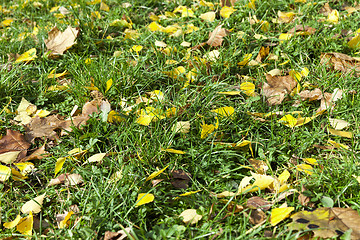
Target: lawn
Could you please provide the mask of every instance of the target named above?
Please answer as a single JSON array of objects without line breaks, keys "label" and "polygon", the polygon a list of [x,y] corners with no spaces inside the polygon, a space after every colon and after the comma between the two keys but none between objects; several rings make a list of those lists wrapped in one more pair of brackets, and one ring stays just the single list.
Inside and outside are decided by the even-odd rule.
[{"label": "lawn", "polygon": [[0,2],[0,239],[195,239],[320,239],[327,238],[360,239],[360,170],[359,161],[360,111],[359,82],[360,72],[360,4],[352,1],[322,1],[302,0],[280,1],[240,0],[193,0],[135,0],[130,2],[114,0],[16,0]]}]

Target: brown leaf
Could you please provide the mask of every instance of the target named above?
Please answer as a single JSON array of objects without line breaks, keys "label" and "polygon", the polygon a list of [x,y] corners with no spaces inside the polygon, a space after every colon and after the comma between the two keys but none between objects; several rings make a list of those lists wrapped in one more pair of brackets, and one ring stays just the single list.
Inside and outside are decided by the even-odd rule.
[{"label": "brown leaf", "polygon": [[315,89],[311,91],[307,90],[300,91],[299,96],[300,96],[302,101],[308,99],[309,101],[320,100],[323,98],[323,94],[321,90],[318,88]]},{"label": "brown leaf", "polygon": [[57,178],[53,179],[52,178],[48,184],[48,186],[52,186],[64,183],[65,179],[68,174],[68,173],[66,174],[62,174],[57,177]]},{"label": "brown leaf", "polygon": [[269,74],[266,74],[266,77],[267,83],[263,83],[262,90],[262,94],[266,97],[268,98],[267,101],[269,105],[277,105],[281,103],[284,99],[287,94],[291,92],[293,88],[297,85],[297,81],[293,79],[290,75],[282,76],[273,76]]},{"label": "brown leaf", "polygon": [[328,2],[326,2],[322,8],[321,8],[319,12],[325,16],[329,15],[329,14],[334,10],[330,7]]},{"label": "brown leaf", "polygon": [[75,44],[75,40],[79,33],[79,29],[77,28],[73,28],[69,25],[64,32],[62,32],[55,26],[48,34],[48,39],[44,40],[45,43],[48,50],[48,51],[52,51],[50,55],[61,55],[68,49],[73,45]]},{"label": "brown leaf", "polygon": [[265,59],[269,54],[270,48],[268,45],[266,48],[262,46],[255,60],[260,63],[261,63],[263,59]]},{"label": "brown leaf", "polygon": [[39,160],[44,158],[45,157],[49,156],[47,151],[45,151],[45,145],[42,146],[37,149],[32,153],[28,156],[27,156],[24,158],[19,160],[19,162],[24,162],[32,160]]},{"label": "brown leaf", "polygon": [[352,57],[345,54],[334,52],[330,52],[332,53],[322,53],[320,58],[320,63],[325,65],[331,68],[332,69],[337,70],[343,72],[347,74],[350,74],[354,72],[358,77],[360,74],[360,63],[357,59]]},{"label": "brown leaf", "polygon": [[247,202],[246,206],[251,209],[261,209],[265,211],[270,209],[272,204],[264,199],[260,197],[256,196],[255,196],[248,199]]},{"label": "brown leaf", "polygon": [[69,174],[71,175],[66,175],[64,183],[67,186],[74,186],[82,183],[83,181],[83,179],[80,174]]},{"label": "brown leaf", "polygon": [[252,159],[248,159],[249,163],[250,163],[257,173],[261,174],[265,174],[269,167],[268,166],[266,163],[266,162],[260,160]]},{"label": "brown leaf", "polygon": [[226,6],[230,7],[234,6],[234,4],[238,1],[236,0],[220,0],[220,3],[221,7]]},{"label": "brown leaf", "polygon": [[310,35],[315,33],[316,31],[316,29],[309,26],[298,25],[294,25],[296,26],[294,27],[288,31],[289,34],[293,34],[295,33],[301,35]]},{"label": "brown leaf", "polygon": [[21,151],[18,156],[17,160],[21,159],[25,157],[27,153],[27,149],[29,148],[31,144],[27,141],[24,135],[17,131],[10,130],[8,129],[5,136],[0,139],[0,154],[12,151]]},{"label": "brown leaf", "polygon": [[222,25],[218,25],[213,31],[209,33],[209,38],[207,42],[205,42],[209,45],[214,47],[221,46],[221,45],[223,41],[223,36],[224,38],[227,34],[227,30],[222,28]]},{"label": "brown leaf", "polygon": [[117,232],[106,231],[104,235],[104,236],[103,240],[122,240],[126,238],[127,238],[127,236],[126,231],[129,235],[131,230],[131,229],[132,228],[128,227],[124,229],[126,230],[124,231],[125,230],[121,230]]},{"label": "brown leaf", "polygon": [[249,210],[251,211],[249,217],[249,221],[254,225],[256,225],[262,222],[266,219],[266,214],[260,209],[255,209],[253,210]]},{"label": "brown leaf", "polygon": [[336,101],[342,98],[343,91],[339,89],[334,89],[334,91],[332,94],[325,92],[322,99],[321,100],[320,106],[317,111],[318,112],[319,112],[330,109],[329,110],[330,112],[334,109]]}]

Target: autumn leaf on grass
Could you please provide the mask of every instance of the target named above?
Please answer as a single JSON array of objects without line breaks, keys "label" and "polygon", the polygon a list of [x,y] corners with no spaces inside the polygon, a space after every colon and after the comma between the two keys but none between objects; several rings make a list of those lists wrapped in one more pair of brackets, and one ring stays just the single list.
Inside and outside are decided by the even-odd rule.
[{"label": "autumn leaf on grass", "polygon": [[31,211],[30,211],[28,216],[21,219],[17,225],[16,226],[17,231],[18,231],[22,234],[30,236],[32,235],[33,225],[33,215]]},{"label": "autumn leaf on grass", "polygon": [[57,222],[58,224],[58,228],[61,229],[65,228],[65,227],[69,226],[70,221],[70,217],[75,213],[72,211],[68,212],[65,212],[65,214],[58,214],[56,217]]},{"label": "autumn leaf on grass", "polygon": [[[7,129],[6,134],[6,135],[1,138],[0,141],[0,161],[5,163],[6,164],[12,163],[13,162],[17,160],[23,159],[27,154],[27,151],[31,144],[27,141],[24,135],[17,131]],[[1,155],[5,153],[8,154],[7,156],[3,155]]]},{"label": "autumn leaf on grass", "polygon": [[290,75],[284,76],[273,76],[269,74],[266,74],[266,78],[267,82],[264,82],[262,88],[262,93],[266,98],[267,96],[267,101],[269,105],[277,105],[281,103],[285,98],[286,95],[292,91],[297,84],[297,81],[293,79]]},{"label": "autumn leaf on grass", "polygon": [[179,216],[183,218],[183,222],[186,224],[195,224],[202,219],[202,215],[197,214],[196,209],[186,209],[188,210],[184,210]]},{"label": "autumn leaf on grass", "polygon": [[299,172],[304,172],[309,175],[311,175],[315,172],[313,172],[313,167],[311,165],[307,164],[300,164],[296,166],[296,170],[301,171]]},{"label": "autumn leaf on grass", "polygon": [[358,30],[359,33],[348,42],[348,46],[353,49],[356,49],[360,48],[360,30]]},{"label": "autumn leaf on grass", "polygon": [[99,154],[95,154],[88,158],[86,162],[85,163],[99,162],[103,161],[102,160],[106,155],[106,153],[97,153]]},{"label": "autumn leaf on grass", "polygon": [[5,182],[8,178],[9,180],[9,178],[11,174],[11,168],[8,167],[3,165],[0,165],[0,182]]},{"label": "autumn leaf on grass", "polygon": [[284,12],[278,11],[278,22],[281,23],[289,23],[294,19],[295,13],[293,12]]},{"label": "autumn leaf on grass", "polygon": [[296,208],[292,207],[285,207],[283,208],[275,208],[271,210],[271,213],[270,222],[272,226],[275,226],[280,222],[288,217],[289,217],[290,213]]},{"label": "autumn leaf on grass", "polygon": [[156,177],[166,170],[169,166],[169,165],[164,168],[158,171],[154,172],[147,177],[145,181],[151,180],[152,179]]},{"label": "autumn leaf on grass", "polygon": [[328,127],[328,132],[333,135],[338,136],[349,138],[353,138],[353,136],[352,132],[349,132],[337,130],[329,128]]},{"label": "autumn leaf on grass", "polygon": [[328,143],[332,145],[333,147],[343,149],[349,149],[349,146],[336,142],[330,139],[328,139]]},{"label": "autumn leaf on grass", "polygon": [[329,52],[331,53],[322,53],[320,57],[320,63],[325,65],[331,68],[332,69],[343,72],[347,74],[351,74],[354,72],[355,74],[359,76],[360,74],[360,62],[358,58],[354,58],[345,54],[341,53],[333,52]]},{"label": "autumn leaf on grass", "polygon": [[50,55],[62,55],[64,52],[75,44],[75,40],[79,33],[79,29],[68,26],[64,32],[61,32],[56,26],[48,33],[48,37],[49,38],[44,41],[48,51],[51,51]]},{"label": "autumn leaf on grass", "polygon": [[150,193],[140,193],[137,198],[135,206],[140,206],[154,201],[154,195]]},{"label": "autumn leaf on grass", "polygon": [[213,112],[220,116],[221,117],[232,117],[235,111],[236,110],[232,107],[230,107],[226,106],[228,107],[223,107],[213,110],[210,111]]},{"label": "autumn leaf on grass", "polygon": [[336,130],[341,130],[349,126],[350,126],[350,122],[349,124],[347,121],[340,119],[329,118],[330,125]]},{"label": "autumn leaf on grass", "polygon": [[206,43],[211,46],[213,47],[217,47],[222,45],[223,39],[223,37],[227,36],[227,30],[223,28],[222,29],[222,25],[218,25],[213,31],[209,33],[209,38],[207,42]]},{"label": "autumn leaf on grass", "polygon": [[186,154],[186,152],[180,150],[169,148],[165,149],[160,149],[163,151],[170,152],[168,153],[181,154]]},{"label": "autumn leaf on grass", "polygon": [[204,139],[205,138],[210,134],[216,129],[216,126],[212,124],[202,124],[201,127],[201,136],[200,134],[201,139]]},{"label": "autumn leaf on grass", "polygon": [[229,18],[231,14],[235,12],[236,10],[236,9],[232,7],[225,6],[221,8],[220,12],[220,16],[224,18]]},{"label": "autumn leaf on grass", "polygon": [[172,130],[173,131],[176,133],[188,133],[190,130],[190,121],[179,121],[177,122],[173,125]]},{"label": "autumn leaf on grass", "polygon": [[46,193],[45,193],[41,195],[36,197],[33,199],[25,203],[21,208],[21,212],[24,213],[24,214],[33,212],[34,213],[38,213],[42,210],[41,209]]},{"label": "autumn leaf on grass", "polygon": [[253,83],[249,82],[242,82],[240,86],[240,90],[242,90],[245,95],[252,97],[256,96],[255,89],[255,85]]},{"label": "autumn leaf on grass", "polygon": [[320,208],[310,211],[303,211],[296,213],[291,216],[293,222],[287,225],[291,230],[304,231],[314,231],[314,238],[331,238],[338,237],[350,229],[351,229],[351,239],[360,239],[360,217],[358,212],[350,208],[339,208]]},{"label": "autumn leaf on grass", "polygon": [[19,56],[15,61],[15,63],[20,63],[24,62],[27,63],[34,60],[37,56],[36,55],[36,50],[37,49],[33,48],[29,50]]}]

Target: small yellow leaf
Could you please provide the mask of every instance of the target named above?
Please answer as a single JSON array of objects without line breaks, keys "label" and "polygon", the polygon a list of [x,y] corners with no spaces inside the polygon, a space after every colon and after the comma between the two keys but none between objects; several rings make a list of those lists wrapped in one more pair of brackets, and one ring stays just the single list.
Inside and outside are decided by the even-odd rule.
[{"label": "small yellow leaf", "polygon": [[49,74],[48,77],[49,79],[54,78],[58,78],[63,76],[67,74],[67,70],[65,70],[65,71],[61,73],[55,74],[55,70],[57,69],[53,69]]},{"label": "small yellow leaf", "polygon": [[241,62],[237,63],[237,65],[242,66],[244,66],[248,63],[252,56],[252,54],[245,54],[243,60]]},{"label": "small yellow leaf", "polygon": [[279,37],[280,41],[281,42],[282,42],[286,40],[289,40],[292,36],[292,34],[282,33],[282,35],[281,33]]},{"label": "small yellow leaf", "polygon": [[348,46],[353,49],[355,49],[360,48],[360,34],[358,34],[348,42]]},{"label": "small yellow leaf", "polygon": [[14,162],[17,158],[21,151],[10,151],[12,152],[7,152],[0,154],[0,162],[2,162],[6,164],[10,164]]},{"label": "small yellow leaf", "polygon": [[131,49],[137,53],[141,51],[143,48],[143,46],[139,45],[134,45]]},{"label": "small yellow leaf", "polygon": [[341,131],[329,128],[328,127],[328,131],[333,135],[344,137],[349,138],[353,138],[353,134],[351,132]]},{"label": "small yellow leaf", "polygon": [[216,16],[215,12],[211,11],[200,15],[199,17],[204,20],[209,21],[211,22],[215,20],[215,14]]},{"label": "small yellow leaf", "polygon": [[10,26],[10,25],[14,20],[15,19],[8,18],[4,20],[0,23],[0,27],[6,27]]},{"label": "small yellow leaf", "polygon": [[11,168],[8,167],[3,165],[0,165],[0,182],[4,182],[10,177],[11,173]]},{"label": "small yellow leaf", "polygon": [[174,131],[176,133],[188,133],[190,130],[190,121],[178,121],[180,122],[176,122],[176,124],[172,127],[172,131]]},{"label": "small yellow leaf", "polygon": [[100,4],[100,10],[104,11],[109,12],[109,8],[110,10],[109,6],[102,1]]},{"label": "small yellow leaf", "polygon": [[30,200],[24,204],[21,208],[21,212],[24,213],[24,214],[33,212],[34,213],[38,213],[42,210],[41,209],[46,193],[45,193],[41,195],[34,198],[35,199]]},{"label": "small yellow leaf", "polygon": [[180,217],[183,217],[183,222],[186,224],[195,224],[200,220],[202,219],[202,215],[200,215],[196,213],[196,209],[188,209],[184,211],[180,214]]},{"label": "small yellow leaf", "polygon": [[201,139],[204,139],[205,138],[215,130],[215,126],[212,124],[202,124],[201,127],[202,127],[201,132]]},{"label": "small yellow leaf", "polygon": [[154,201],[154,195],[150,193],[140,193],[137,198],[136,205],[134,206],[140,206]]},{"label": "small yellow leaf", "polygon": [[311,165],[305,164],[300,164],[296,166],[296,169],[299,171],[304,172],[309,175],[312,175],[313,173],[313,167]]},{"label": "small yellow leaf", "polygon": [[328,139],[328,143],[330,143],[333,147],[337,148],[341,148],[348,149],[350,148],[346,145],[339,143],[336,142],[330,139]]},{"label": "small yellow leaf", "polygon": [[296,126],[297,120],[298,119],[295,119],[292,115],[288,114],[286,115],[279,120],[279,122],[287,126],[292,128]]},{"label": "small yellow leaf", "polygon": [[314,165],[318,165],[317,160],[313,158],[304,158],[303,160],[309,164]]},{"label": "small yellow leaf", "polygon": [[169,166],[169,165],[164,168],[158,171],[156,171],[149,175],[145,181],[146,181],[150,180],[156,177],[166,170]]},{"label": "small yellow leaf", "polygon": [[155,31],[159,31],[163,29],[164,29],[161,25],[156,22],[153,22],[148,25],[149,30],[154,32]]},{"label": "small yellow leaf", "polygon": [[241,92],[239,91],[229,91],[225,92],[216,92],[219,94],[227,95],[231,96],[240,95]]},{"label": "small yellow leaf", "polygon": [[41,118],[48,116],[51,112],[50,111],[39,109],[41,110],[37,110],[34,115],[35,116],[39,116]]},{"label": "small yellow leaf", "polygon": [[252,184],[244,188],[238,190],[238,193],[249,192],[253,192],[266,189],[267,188],[273,183],[275,179],[273,177],[265,175],[260,174],[252,173],[252,175],[255,179],[255,182]]},{"label": "small yellow leaf", "polygon": [[225,117],[229,117],[234,114],[235,109],[232,107],[223,107],[210,111],[213,112],[214,112],[221,116]]},{"label": "small yellow leaf", "polygon": [[229,18],[231,14],[235,12],[237,10],[232,7],[224,6],[220,11],[220,16],[224,18]]},{"label": "small yellow leaf", "polygon": [[[360,185],[360,176],[352,175],[356,180]],[[5,224],[4,223],[4,225],[5,225]]]},{"label": "small yellow leaf", "polygon": [[155,90],[151,92],[146,93],[150,95],[150,98],[156,101],[162,102],[165,98],[164,93],[159,90]]},{"label": "small yellow leaf", "polygon": [[183,151],[170,148],[166,149],[164,149],[162,150],[170,153],[181,154],[185,154],[187,153]]},{"label": "small yellow leaf", "polygon": [[59,227],[60,229],[64,228],[68,226],[70,217],[75,213],[73,211],[69,211],[71,212],[68,212],[63,220],[59,223]]},{"label": "small yellow leaf", "polygon": [[20,213],[14,220],[10,222],[6,222],[3,224],[4,228],[10,229],[15,227],[16,226],[17,226],[21,219]]},{"label": "small yellow leaf", "polygon": [[106,82],[106,88],[105,93],[110,89],[113,83],[113,81],[114,80],[110,79]]},{"label": "small yellow leaf", "polygon": [[122,115],[117,112],[113,110],[111,110],[108,115],[107,121],[110,123],[112,123],[121,122],[127,120],[123,117],[122,116]]},{"label": "small yellow leaf", "polygon": [[24,62],[26,63],[33,60],[37,57],[36,54],[36,50],[37,49],[33,48],[31,49],[26,52],[22,54],[16,59],[15,63],[19,63]]},{"label": "small yellow leaf", "polygon": [[106,155],[106,153],[99,153],[97,154],[96,154],[88,158],[87,162],[91,163],[92,162],[100,162]]},{"label": "small yellow leaf", "polygon": [[275,226],[280,222],[288,217],[289,217],[290,213],[296,208],[292,207],[285,207],[283,208],[276,208],[271,210],[271,213],[270,222],[272,226]]},{"label": "small yellow leaf", "polygon": [[249,82],[243,82],[240,86],[240,90],[241,90],[248,96],[255,96],[255,85],[253,83]]},{"label": "small yellow leaf", "polygon": [[338,23],[339,19],[339,12],[336,10],[334,10],[330,13],[329,13],[327,21],[333,23]]},{"label": "small yellow leaf", "polygon": [[202,190],[198,190],[196,191],[192,191],[186,192],[182,194],[178,195],[181,196],[188,196],[196,193],[201,191]]},{"label": "small yellow leaf", "polygon": [[150,122],[155,118],[155,116],[149,115],[141,115],[137,118],[136,123],[146,126],[149,126]]},{"label": "small yellow leaf", "polygon": [[30,236],[32,235],[33,223],[33,216],[31,211],[30,211],[28,216],[21,219],[19,223],[18,223],[16,227],[17,231],[18,231],[22,234]]},{"label": "small yellow leaf", "polygon": [[349,124],[348,122],[344,120],[338,119],[329,118],[330,125],[336,130],[341,130],[349,126],[350,126],[350,122]]},{"label": "small yellow leaf", "polygon": [[278,177],[278,179],[280,183],[280,184],[284,184],[288,179],[290,177],[290,173],[286,170],[284,170]]},{"label": "small yellow leaf", "polygon": [[66,159],[65,157],[60,157],[62,158],[58,158],[55,165],[55,176],[56,176],[58,172],[62,169],[63,165],[64,164]]}]

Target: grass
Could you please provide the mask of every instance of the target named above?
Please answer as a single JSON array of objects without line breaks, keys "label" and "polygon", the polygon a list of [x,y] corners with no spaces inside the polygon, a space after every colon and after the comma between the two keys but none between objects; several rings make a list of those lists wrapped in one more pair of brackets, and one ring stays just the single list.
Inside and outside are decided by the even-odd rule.
[{"label": "grass", "polygon": [[[99,239],[108,231],[116,231],[132,226],[134,239],[212,239],[213,235],[220,239],[266,239],[264,233],[270,231],[275,239],[294,239],[301,233],[290,231],[286,225],[292,220],[286,219],[273,228],[268,220],[255,228],[249,220],[249,214],[228,212],[227,206],[232,202],[244,206],[251,196],[260,196],[270,201],[277,195],[266,190],[220,199],[212,195],[226,191],[236,191],[241,180],[253,171],[248,159],[263,160],[268,166],[267,175],[277,176],[287,168],[291,175],[288,181],[296,192],[271,207],[275,208],[285,203],[295,208],[294,213],[311,207],[301,205],[297,197],[304,186],[314,208],[322,207],[323,196],[332,198],[336,207],[350,207],[359,211],[359,184],[352,175],[359,176],[359,133],[360,95],[347,92],[358,89],[359,79],[353,75],[343,75],[320,64],[320,54],[326,52],[339,52],[357,57],[360,53],[347,47],[348,40],[341,35],[343,30],[357,31],[359,18],[356,12],[345,17],[346,11],[341,10],[346,1],[329,1],[330,6],[340,11],[342,18],[337,25],[318,20],[324,17],[319,11],[327,1],[300,3],[289,1],[256,1],[256,10],[246,7],[247,1],[239,0],[235,5],[236,10],[227,20],[219,15],[220,6],[214,6],[218,17],[212,22],[202,21],[198,15],[210,11],[209,7],[199,6],[198,1],[132,1],[130,7],[124,8],[121,1],[107,0],[110,11],[99,10],[100,4],[88,4],[84,1],[39,1],[42,7],[34,7],[34,1],[2,1],[1,21],[8,17],[15,19],[9,26],[0,28],[0,64],[8,64],[7,54],[24,52],[36,47],[38,58],[27,64],[14,64],[0,69],[0,107],[9,111],[0,111],[0,134],[5,135],[7,128],[25,133],[26,129],[14,123],[15,111],[23,97],[38,107],[68,117],[76,104],[80,107],[92,99],[89,88],[92,82],[111,104],[112,109],[125,115],[126,119],[118,123],[103,122],[98,114],[93,114],[84,127],[73,129],[56,144],[44,138],[36,140],[29,149],[33,150],[44,144],[50,156],[33,162],[36,169],[22,181],[8,180],[0,184],[2,223],[12,221],[18,215],[23,204],[41,194],[46,193],[42,209],[35,217],[47,223],[33,230],[33,239],[41,239],[42,235],[59,239]],[[318,117],[306,125],[292,129],[278,122],[278,118],[271,118],[265,122],[256,120],[247,112],[303,111],[304,116],[311,116],[319,106],[318,102],[302,102],[298,108],[293,106],[296,96],[276,106],[268,106],[263,96],[249,97],[244,94],[229,97],[217,93],[240,88],[244,75],[251,77],[260,95],[266,72],[275,68],[300,71],[306,66],[311,72],[300,84],[308,83],[330,93],[336,88],[345,89],[344,97],[338,101],[334,110]],[[221,57],[215,62],[203,64],[194,60],[215,49],[208,46],[192,51],[190,59],[198,74],[194,82],[184,89],[184,81],[168,77],[164,72],[183,65],[188,72],[192,68],[187,58],[187,48],[180,45],[184,40],[194,46],[206,41],[209,33],[220,23],[231,32],[218,49]],[[163,91],[166,101],[148,104],[164,111],[172,107],[182,111],[174,116],[151,122],[148,127],[138,124],[136,109],[127,115],[121,103],[125,98],[127,106],[135,104],[136,99],[154,90]],[[63,31],[68,25],[80,27],[81,31],[76,44],[58,58],[49,58],[44,42],[48,32],[55,24]],[[193,8],[196,18],[169,18],[159,21],[163,27],[177,23],[186,31],[187,25],[193,24],[198,30],[175,37],[159,31],[149,31],[147,27],[151,22],[149,14],[165,14],[182,5]],[[74,147],[88,150],[82,159],[67,159],[60,173],[79,173],[84,180],[83,184],[72,186],[60,185],[45,187],[53,177],[56,160],[67,155]],[[247,53],[254,59],[262,46],[269,44],[278,61],[266,60],[267,66],[237,66]],[[235,109],[234,118],[219,118],[219,128],[204,139],[200,138],[201,124],[216,124],[215,114],[210,111],[227,105]],[[343,119],[351,123],[349,130],[355,135],[352,140],[330,135],[327,131],[329,117]],[[58,84],[57,80],[46,78],[55,67],[57,73],[67,70],[71,84],[68,90],[48,91],[49,86]],[[295,36],[280,44],[278,37],[298,24],[314,27],[317,32],[308,36]],[[173,187],[171,171],[177,169],[192,174],[186,190]],[[132,22],[132,29],[139,32],[137,40],[124,39],[126,26],[110,26],[113,21],[124,17]],[[71,217],[71,224],[63,229],[58,229],[55,216],[71,209],[75,204],[80,211]],[[203,217],[196,225],[184,224],[179,216],[185,209],[196,209]],[[296,170],[296,164],[303,163],[302,158],[316,158],[319,164],[311,175]],[[251,140],[253,153],[247,148],[237,149],[211,144],[217,141],[235,143],[243,140]],[[279,11],[297,13],[294,22],[283,24],[271,23]],[[349,150],[318,148],[315,144],[325,146],[329,138],[350,146]],[[153,202],[140,206],[135,206],[138,194],[149,192],[156,196]],[[173,126],[178,121],[191,121],[190,133],[174,133]],[[101,152],[116,153],[105,157],[101,163],[83,164],[88,157]],[[154,187],[146,179],[151,173],[169,166],[158,178],[165,179]],[[61,5],[71,12],[64,18],[56,18],[50,8]],[[249,15],[270,23],[270,31],[264,32],[259,24],[249,24]],[[14,229],[0,227],[0,236],[26,238]],[[154,45],[156,40],[166,42],[169,47],[176,47],[177,51],[170,51],[166,54]],[[19,34],[32,32],[35,22],[40,31],[36,36],[19,39]],[[185,151],[184,155],[169,153],[160,149],[170,148]],[[176,199],[181,193],[202,190],[194,194]],[[137,53],[129,50],[136,44],[144,48]],[[113,174],[121,170],[121,178],[111,182]],[[106,92],[106,81],[113,79],[112,87]],[[90,16],[96,11],[100,12],[101,20]],[[256,39],[254,34],[262,34],[270,39]],[[172,65],[166,64],[166,60],[175,60],[179,64]],[[146,104],[141,103],[135,109],[145,108]],[[242,39],[237,36],[240,31],[245,32]],[[114,51],[121,51],[118,56],[114,57]]]}]

